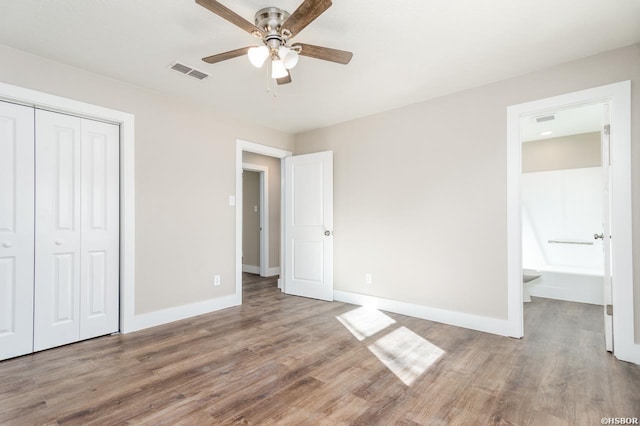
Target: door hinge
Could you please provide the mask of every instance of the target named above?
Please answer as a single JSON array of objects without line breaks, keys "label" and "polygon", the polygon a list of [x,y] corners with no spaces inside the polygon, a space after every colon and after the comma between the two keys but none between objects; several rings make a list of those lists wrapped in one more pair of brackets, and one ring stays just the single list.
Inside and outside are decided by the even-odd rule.
[{"label": "door hinge", "polygon": [[607,304],[606,307],[606,315],[611,316],[613,315],[613,305],[611,304]]},{"label": "door hinge", "polygon": [[604,125],[604,129],[603,130],[605,135],[610,135],[610,124],[606,124],[608,125]]}]

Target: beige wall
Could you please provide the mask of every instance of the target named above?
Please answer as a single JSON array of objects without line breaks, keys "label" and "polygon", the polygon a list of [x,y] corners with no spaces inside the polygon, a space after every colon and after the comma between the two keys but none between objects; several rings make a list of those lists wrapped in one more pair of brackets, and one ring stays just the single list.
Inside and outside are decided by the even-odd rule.
[{"label": "beige wall", "polygon": [[[235,144],[237,138],[291,150],[294,137],[280,132],[221,116],[205,108],[163,96],[71,67],[0,45],[0,81],[134,114],[135,118],[136,192],[136,237],[135,312],[139,314],[201,301],[235,293],[235,208],[228,205],[228,196],[235,194]],[[213,287],[213,274],[221,274],[221,287]],[[207,83],[194,80],[193,84],[202,84],[205,91]]]},{"label": "beige wall", "polygon": [[[506,319],[506,106],[624,80],[632,80],[632,156],[634,265],[640,265],[640,129],[636,123],[640,106],[640,45],[634,45],[526,75],[350,122],[295,136],[296,153],[334,150],[335,214],[335,288],[434,307]],[[136,114],[136,315],[234,293],[235,208],[228,206],[228,196],[235,193],[234,149],[237,138],[293,151],[295,137],[219,115],[212,111],[0,45],[0,81]],[[640,276],[636,270],[635,295],[637,338],[640,342]],[[213,274],[221,274],[222,286],[212,287]],[[364,273],[373,273],[373,285],[364,285]]]},{"label": "beige wall", "polygon": [[250,266],[260,266],[260,176],[259,172],[243,171],[243,215],[242,264]]},{"label": "beige wall", "polygon": [[[369,117],[297,135],[295,152],[299,154],[327,150],[334,150],[335,288],[438,308],[505,319],[507,315],[506,188],[506,110],[507,106],[625,80],[632,80],[632,152],[634,265],[640,265],[640,129],[637,124],[640,102],[640,45],[634,45],[544,70]],[[636,329],[640,335],[640,275],[636,271],[635,282]],[[364,275],[367,271],[373,274],[373,285],[365,285]]]},{"label": "beige wall", "polygon": [[568,136],[538,140],[526,142],[522,144],[522,169],[523,173],[593,167],[597,167],[601,165],[601,139],[599,131]]},{"label": "beige wall", "polygon": [[276,158],[249,152],[243,152],[243,162],[262,166],[268,169],[268,182],[269,223],[269,268],[280,268],[280,262],[281,214],[281,160]]}]

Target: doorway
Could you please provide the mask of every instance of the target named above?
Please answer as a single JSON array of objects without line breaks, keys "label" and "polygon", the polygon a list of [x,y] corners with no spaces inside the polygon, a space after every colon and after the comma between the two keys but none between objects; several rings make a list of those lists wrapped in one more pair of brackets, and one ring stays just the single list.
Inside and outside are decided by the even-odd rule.
[{"label": "doorway", "polygon": [[632,252],[631,227],[631,192],[630,97],[630,82],[626,81],[507,107],[507,215],[508,311],[509,335],[521,338],[524,334],[523,314],[522,239],[522,213],[521,209],[522,191],[521,179],[522,169],[522,152],[520,119],[525,116],[540,115],[575,106],[608,102],[611,106],[611,144],[610,149],[611,173],[611,229],[612,273],[616,278],[612,283],[613,326],[614,354],[617,358],[633,362],[640,362],[640,345],[636,345],[634,337]]},{"label": "doorway", "polygon": [[262,244],[261,237],[262,231],[264,210],[261,201],[263,195],[261,182],[262,178],[262,173],[246,169],[246,164],[243,164],[243,212],[242,269],[243,273],[257,274],[264,276],[262,269],[266,265],[260,260],[263,254],[261,249]]},{"label": "doorway", "polygon": [[[522,229],[523,301],[525,305],[525,330],[536,325],[527,322],[527,312],[540,310],[539,304],[544,303],[552,310],[574,311],[576,322],[565,321],[566,324],[574,324],[574,333],[582,326],[602,333],[603,327],[602,319],[597,316],[598,308],[604,316],[603,305],[611,303],[610,268],[609,219],[609,172],[608,147],[609,103],[597,103],[571,107],[538,114],[522,116],[520,120],[522,151],[521,199]],[[610,316],[604,315],[605,349],[612,351]],[[574,307],[572,303],[588,304],[592,306]],[[557,303],[550,300],[569,302]],[[557,311],[553,316],[563,314]]]},{"label": "doorway", "polygon": [[[236,170],[238,174],[236,180],[236,294],[242,303],[242,286],[245,266],[249,266],[247,272],[266,277],[281,276],[284,268],[281,261],[283,250],[280,242],[283,223],[282,212],[283,201],[282,192],[282,159],[292,155],[291,152],[267,146],[240,140],[236,141]],[[244,241],[245,211],[252,215],[257,213],[259,224],[262,229],[256,249],[259,266],[244,263]],[[255,202],[247,209],[244,203],[244,171],[257,172],[259,179],[260,194],[257,208],[258,212],[254,212]],[[278,288],[283,289],[283,279],[277,278]]]}]

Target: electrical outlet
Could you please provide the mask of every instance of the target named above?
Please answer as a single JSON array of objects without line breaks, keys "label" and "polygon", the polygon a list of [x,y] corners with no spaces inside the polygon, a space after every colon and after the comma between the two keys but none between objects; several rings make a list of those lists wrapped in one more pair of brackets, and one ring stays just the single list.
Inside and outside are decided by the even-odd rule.
[{"label": "electrical outlet", "polygon": [[220,286],[221,284],[221,279],[220,275],[214,275],[214,286]]},{"label": "electrical outlet", "polygon": [[368,285],[372,284],[372,274],[370,273],[365,273],[365,284],[369,284]]}]

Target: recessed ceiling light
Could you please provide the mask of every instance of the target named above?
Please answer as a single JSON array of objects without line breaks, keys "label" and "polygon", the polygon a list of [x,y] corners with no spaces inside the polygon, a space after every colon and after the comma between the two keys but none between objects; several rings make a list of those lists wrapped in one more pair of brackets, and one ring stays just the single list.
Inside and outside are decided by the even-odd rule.
[{"label": "recessed ceiling light", "polygon": [[545,131],[540,134],[542,136],[547,136],[552,134],[552,131]]}]

